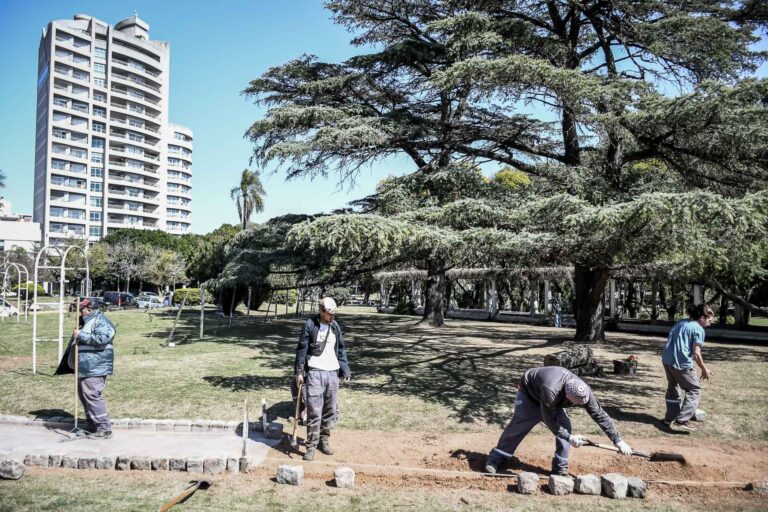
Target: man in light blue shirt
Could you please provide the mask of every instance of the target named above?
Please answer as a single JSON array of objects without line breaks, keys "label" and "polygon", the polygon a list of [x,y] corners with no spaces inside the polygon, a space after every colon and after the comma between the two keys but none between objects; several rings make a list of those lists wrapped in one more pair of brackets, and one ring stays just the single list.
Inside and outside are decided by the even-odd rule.
[{"label": "man in light blue shirt", "polygon": [[[694,360],[701,370],[701,379],[706,381],[713,373],[704,363],[701,353],[701,348],[704,344],[705,334],[704,328],[709,327],[713,314],[711,308],[703,303],[689,308],[689,319],[678,321],[673,327],[670,333],[662,355],[662,361],[665,371],[668,385],[665,397],[666,401],[666,413],[663,421],[666,425],[680,428],[689,431],[697,430],[690,423],[698,406],[701,395],[701,389],[698,378],[693,367]],[[681,401],[678,387],[684,391],[685,398]]]}]

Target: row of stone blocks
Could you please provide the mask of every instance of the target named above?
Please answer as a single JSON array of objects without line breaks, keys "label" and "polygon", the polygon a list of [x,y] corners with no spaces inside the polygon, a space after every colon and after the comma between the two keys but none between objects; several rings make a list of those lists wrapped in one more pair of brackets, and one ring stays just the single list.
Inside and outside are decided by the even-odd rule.
[{"label": "row of stone blocks", "polygon": [[[277,483],[291,485],[299,485],[303,482],[304,472],[303,466],[299,465],[282,465],[278,467],[276,479]],[[336,487],[341,488],[353,488],[355,483],[355,473],[353,469],[345,466],[334,468],[334,482]]]},{"label": "row of stone blocks", "polygon": [[245,472],[256,466],[256,462],[244,457],[218,458],[165,458],[114,456],[86,457],[80,457],[68,455],[27,455],[23,461],[24,466],[35,466],[59,468],[117,470],[185,471],[191,473],[199,473],[218,474],[226,472],[232,473]]},{"label": "row of stone blocks", "polygon": [[[232,421],[228,422],[216,420],[208,420],[204,419],[188,420],[122,418],[111,421],[113,429],[134,429],[154,431],[193,432],[216,430],[228,430],[233,431],[240,427],[241,422]],[[29,418],[21,416],[0,415],[0,423],[45,426],[59,428],[72,428],[74,422],[73,418],[57,416],[46,418]],[[250,422],[249,431],[262,431],[261,422]]]},{"label": "row of stone blocks", "polygon": [[[579,475],[574,479],[568,476],[550,475],[548,482],[548,491],[555,495],[565,495],[574,492],[589,495],[603,495],[613,499],[636,498],[646,498],[646,484],[642,479],[635,477],[626,477],[618,473],[609,473],[599,477],[593,474]],[[539,487],[539,475],[535,473],[524,472],[518,475],[517,484],[517,490],[522,494],[531,494],[536,493]]]}]

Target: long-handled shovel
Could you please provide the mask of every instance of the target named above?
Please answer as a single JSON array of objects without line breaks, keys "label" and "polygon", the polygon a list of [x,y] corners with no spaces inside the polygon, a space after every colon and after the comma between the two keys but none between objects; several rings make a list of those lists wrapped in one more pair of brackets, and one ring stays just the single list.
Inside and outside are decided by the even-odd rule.
[{"label": "long-handled shovel", "polygon": [[203,480],[191,481],[191,485],[180,494],[166,503],[160,508],[160,512],[165,512],[169,510],[174,506],[185,501],[194,494],[196,490],[200,489],[204,490],[209,488],[213,484],[213,480],[201,479]]},{"label": "long-handled shovel", "polygon": [[294,422],[293,429],[291,437],[291,445],[294,449],[298,450],[298,443],[296,435],[296,431],[298,426],[302,394],[303,380],[298,385]]},{"label": "long-handled shovel", "polygon": [[[78,414],[79,368],[78,359],[79,361],[78,345],[78,341],[76,338],[73,343],[74,357],[74,427],[72,431],[75,435],[78,431]],[[78,295],[76,302],[75,329],[79,329],[80,305],[80,298]]]},{"label": "long-handled shovel", "polygon": [[[649,453],[633,450],[632,455],[647,459],[652,462],[677,462],[681,464],[688,464],[684,456],[680,454],[663,452],[655,452]],[[590,446],[616,452],[620,452],[618,448],[611,445],[596,443],[587,439],[584,444]]]}]

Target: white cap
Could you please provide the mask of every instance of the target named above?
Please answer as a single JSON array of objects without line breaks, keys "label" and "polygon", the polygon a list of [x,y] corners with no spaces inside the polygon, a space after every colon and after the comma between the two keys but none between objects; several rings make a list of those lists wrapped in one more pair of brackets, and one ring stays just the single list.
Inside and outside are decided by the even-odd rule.
[{"label": "white cap", "polygon": [[321,308],[331,314],[335,314],[337,310],[337,305],[333,298],[325,297],[320,300],[319,304]]}]

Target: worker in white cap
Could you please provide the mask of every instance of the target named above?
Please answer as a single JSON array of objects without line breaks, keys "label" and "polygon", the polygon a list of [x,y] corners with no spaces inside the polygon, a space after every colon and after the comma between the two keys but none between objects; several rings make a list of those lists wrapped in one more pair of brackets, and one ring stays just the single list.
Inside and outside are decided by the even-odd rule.
[{"label": "worker in white cap", "polygon": [[527,370],[520,380],[516,397],[514,413],[511,421],[500,437],[496,447],[491,450],[484,469],[489,473],[496,473],[502,463],[510,459],[521,442],[536,424],[543,421],[556,438],[556,450],[552,462],[552,474],[568,475],[568,468],[570,447],[581,447],[585,442],[585,437],[572,433],[571,421],[564,408],[582,405],[590,416],[613,442],[622,455],[632,455],[632,448],[622,440],[612,420],[599,404],[589,386],[577,376],[565,368],[557,366],[547,366]]},{"label": "worker in white cap", "polygon": [[307,461],[313,461],[316,449],[327,455],[334,454],[329,442],[331,430],[335,425],[338,415],[338,403],[339,375],[348,383],[351,376],[341,330],[335,319],[337,304],[331,297],[325,297],[319,301],[319,314],[307,320],[301,331],[296,353],[294,373],[297,385],[304,383],[306,387],[307,425],[306,451],[303,458]]}]

